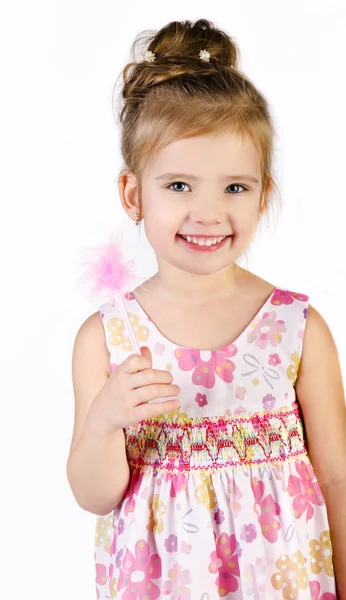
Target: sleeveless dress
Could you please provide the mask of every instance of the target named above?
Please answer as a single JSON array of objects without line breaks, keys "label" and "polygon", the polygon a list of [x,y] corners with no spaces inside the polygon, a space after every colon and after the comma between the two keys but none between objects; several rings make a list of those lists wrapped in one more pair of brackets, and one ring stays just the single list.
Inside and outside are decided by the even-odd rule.
[{"label": "sleeveless dress", "polygon": [[[276,287],[256,315],[234,342],[217,350],[205,351],[178,346],[163,336],[130,291],[121,295],[140,346],[147,345],[151,349],[154,368],[172,371],[173,383],[180,386],[180,408],[124,429],[131,479],[121,504],[108,515],[96,517],[95,546],[96,597],[100,600],[150,600],[169,598],[176,600],[252,599],[257,600],[336,600],[331,541],[325,501],[315,476],[306,446],[303,422],[295,390],[295,384],[302,351],[309,296]],[[134,352],[115,300],[101,304],[100,311],[110,356],[110,371]]]}]

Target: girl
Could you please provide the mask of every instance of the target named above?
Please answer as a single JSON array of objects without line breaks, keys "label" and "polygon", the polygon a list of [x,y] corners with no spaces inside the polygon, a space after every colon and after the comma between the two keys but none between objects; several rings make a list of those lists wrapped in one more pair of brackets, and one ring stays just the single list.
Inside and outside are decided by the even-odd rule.
[{"label": "girl", "polygon": [[121,201],[126,213],[138,223],[143,219],[147,237],[158,259],[158,272],[135,290],[124,293],[124,301],[138,340],[147,343],[141,356],[134,353],[116,304],[106,302],[79,330],[74,348],[73,371],[76,402],[76,420],[69,464],[69,478],[79,505],[97,515],[95,550],[97,599],[154,599],[168,597],[176,600],[253,599],[346,600],[346,412],[338,355],[330,330],[318,311],[311,306],[308,295],[275,286],[235,264],[253,240],[260,219],[271,208],[273,129],[266,99],[238,69],[238,50],[233,40],[206,20],[171,22],[152,37],[142,60],[128,64],[124,71],[121,147],[125,164],[118,182]]}]

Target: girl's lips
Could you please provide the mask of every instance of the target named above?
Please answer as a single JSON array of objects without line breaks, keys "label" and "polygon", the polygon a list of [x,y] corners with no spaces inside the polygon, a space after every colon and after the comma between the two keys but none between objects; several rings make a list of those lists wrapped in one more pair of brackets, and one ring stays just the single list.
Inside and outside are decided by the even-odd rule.
[{"label": "girl's lips", "polygon": [[184,245],[197,251],[207,252],[210,251],[214,251],[220,248],[226,244],[228,240],[232,237],[232,235],[226,236],[222,241],[217,244],[215,244],[208,246],[195,244],[191,242],[189,242],[182,237],[181,234],[177,234],[177,236],[181,241]]}]

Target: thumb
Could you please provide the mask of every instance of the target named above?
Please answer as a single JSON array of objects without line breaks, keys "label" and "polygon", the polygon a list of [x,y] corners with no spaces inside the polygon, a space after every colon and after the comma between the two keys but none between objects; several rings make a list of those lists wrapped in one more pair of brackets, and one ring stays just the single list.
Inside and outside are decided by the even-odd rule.
[{"label": "thumb", "polygon": [[152,361],[152,356],[150,348],[146,346],[141,346],[140,349],[142,355],[147,357],[148,358]]}]

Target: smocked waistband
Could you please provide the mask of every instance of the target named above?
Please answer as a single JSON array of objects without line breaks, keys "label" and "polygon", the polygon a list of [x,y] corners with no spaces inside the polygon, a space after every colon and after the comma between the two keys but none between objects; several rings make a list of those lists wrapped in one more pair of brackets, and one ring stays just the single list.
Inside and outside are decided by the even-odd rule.
[{"label": "smocked waistband", "polygon": [[307,453],[300,410],[297,402],[273,411],[236,416],[225,416],[194,418],[187,417],[171,419],[148,419],[125,429],[127,454],[130,467],[143,468],[149,467],[171,471],[212,470],[229,467],[249,466],[257,464],[282,462]]}]

